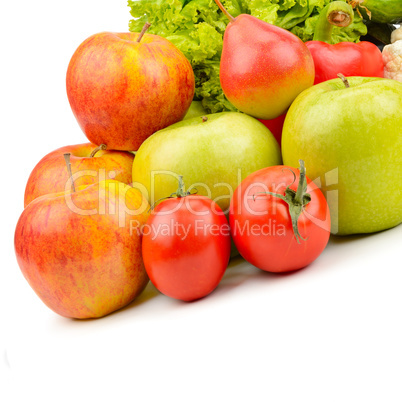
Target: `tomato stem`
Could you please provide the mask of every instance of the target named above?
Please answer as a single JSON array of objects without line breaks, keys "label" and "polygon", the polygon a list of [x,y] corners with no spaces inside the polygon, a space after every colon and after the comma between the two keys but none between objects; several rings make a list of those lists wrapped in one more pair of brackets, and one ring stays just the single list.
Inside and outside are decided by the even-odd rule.
[{"label": "tomato stem", "polygon": [[255,195],[260,194],[267,194],[281,199],[288,204],[289,212],[292,223],[293,231],[297,242],[300,243],[300,239],[306,241],[300,234],[298,227],[298,220],[304,208],[311,200],[311,196],[307,192],[307,184],[306,173],[304,164],[304,160],[299,160],[300,166],[300,173],[298,186],[296,191],[290,189],[290,185],[286,187],[284,195],[270,192],[262,192],[256,193],[252,196],[255,202]]},{"label": "tomato stem", "polygon": [[184,189],[184,185],[183,176],[179,174],[178,179],[179,183],[178,185],[178,189],[173,193],[168,196],[159,199],[152,204],[148,211],[148,212],[152,210],[156,205],[158,203],[164,200],[172,198],[180,198],[195,194],[197,193],[197,189],[194,190],[196,191],[192,193],[189,191],[185,191]]},{"label": "tomato stem", "polygon": [[179,175],[178,179],[179,183],[177,191],[171,195],[171,196],[175,195],[177,198],[181,198],[186,196],[189,195],[189,192],[185,192],[184,189],[184,185],[183,176],[181,175]]},{"label": "tomato stem", "polygon": [[300,168],[300,173],[298,186],[297,190],[293,199],[294,203],[301,204],[303,204],[303,196],[305,192],[307,186],[306,179],[306,173],[305,169],[304,162],[303,160],[299,160]]}]

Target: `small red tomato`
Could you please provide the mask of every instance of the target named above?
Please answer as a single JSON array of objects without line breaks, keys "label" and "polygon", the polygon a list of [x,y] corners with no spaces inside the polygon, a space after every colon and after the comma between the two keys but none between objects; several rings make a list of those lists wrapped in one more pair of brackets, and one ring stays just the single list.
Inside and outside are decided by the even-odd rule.
[{"label": "small red tomato", "polygon": [[317,258],[327,245],[330,234],[330,219],[329,210],[325,197],[319,188],[305,176],[304,163],[300,160],[301,166],[300,170],[286,166],[275,166],[264,168],[246,177],[234,193],[231,202],[229,214],[229,221],[234,242],[241,255],[250,263],[263,270],[271,272],[284,272],[296,270],[304,267]]},{"label": "small red tomato", "polygon": [[143,230],[142,251],[145,268],[151,281],[160,292],[170,297],[185,301],[191,301],[202,298],[210,293],[217,287],[223,276],[229,261],[231,248],[230,231],[226,217],[220,208],[213,200],[204,196],[186,194],[164,200],[155,207],[151,213]]}]

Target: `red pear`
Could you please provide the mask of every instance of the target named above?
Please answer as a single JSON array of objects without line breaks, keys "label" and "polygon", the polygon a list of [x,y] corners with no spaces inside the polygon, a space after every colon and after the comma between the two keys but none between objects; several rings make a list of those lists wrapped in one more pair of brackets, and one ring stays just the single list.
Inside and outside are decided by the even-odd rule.
[{"label": "red pear", "polygon": [[226,11],[219,0],[214,1],[230,20],[224,33],[223,46],[220,65],[220,80],[223,91],[228,100],[241,111],[260,119],[273,119],[283,114],[299,93],[313,85],[315,73],[313,59],[308,49],[300,38],[288,31],[247,14],[241,14],[234,18]]}]

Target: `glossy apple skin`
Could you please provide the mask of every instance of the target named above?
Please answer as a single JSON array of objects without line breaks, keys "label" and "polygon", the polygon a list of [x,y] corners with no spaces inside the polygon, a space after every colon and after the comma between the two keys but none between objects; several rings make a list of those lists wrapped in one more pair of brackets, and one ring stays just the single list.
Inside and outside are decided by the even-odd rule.
[{"label": "glossy apple skin", "polygon": [[256,119],[243,113],[233,112],[222,112],[199,117],[184,120],[156,133],[145,141],[136,154],[133,164],[133,185],[138,187],[151,204],[160,199],[169,195],[177,190],[178,175],[182,175],[187,189],[197,190],[197,194],[207,196],[215,201],[224,212],[228,212],[230,199],[234,191],[243,179],[255,171],[268,166],[276,165],[281,163],[281,155],[279,147],[273,136],[265,126]]},{"label": "glossy apple skin", "polygon": [[193,71],[190,64],[183,54],[169,41],[157,35],[146,34],[137,42],[139,33],[122,33],[102,32],[88,38],[75,50],[68,67],[66,80],[67,94],[72,110],[81,128],[91,143],[98,145],[105,143],[109,149],[135,151],[146,138],[156,131],[183,119],[193,99],[195,84]]},{"label": "glossy apple skin", "polygon": [[220,80],[223,91],[229,101],[241,111],[259,119],[273,119],[283,114],[299,93],[313,85],[315,73],[313,59],[305,44],[295,35],[281,28],[267,23],[250,15],[242,14],[229,23],[224,34],[224,40],[220,66]]},{"label": "glossy apple skin", "polygon": [[[130,219],[136,219],[141,225],[146,222],[149,205],[138,191],[125,184],[111,180],[93,184],[70,194],[60,193],[39,197],[28,205],[21,214],[15,230],[15,250],[19,266],[24,276],[32,288],[44,303],[55,312],[63,316],[82,319],[87,318],[101,317],[125,306],[141,293],[148,281],[141,254],[141,237],[136,231],[130,231]],[[119,221],[119,213],[110,213],[110,208],[123,205],[125,201],[125,208],[139,209],[138,214],[134,215],[127,214]],[[102,205],[106,205],[106,212],[102,211]],[[90,214],[93,209],[98,213]],[[108,190],[112,196],[108,197]]]},{"label": "glossy apple skin", "polygon": [[402,222],[402,137],[401,133],[402,121],[402,83],[389,79],[369,77],[347,77],[351,88],[346,88],[341,79],[334,79],[316,85],[300,94],[290,107],[285,120],[282,137],[282,153],[284,164],[296,167],[300,158],[304,160],[309,177],[314,181],[319,182],[330,207],[332,225],[331,229],[332,233],[342,235],[377,232],[397,225]]},{"label": "glossy apple skin", "polygon": [[91,152],[97,147],[94,144],[88,143],[79,144],[62,147],[51,152],[42,158],[34,168],[29,177],[26,185],[24,199],[24,208],[37,197],[48,194],[65,191],[66,185],[68,185],[69,176],[64,157],[64,153],[70,153],[71,169],[74,176],[74,182],[76,186],[87,185],[92,184],[107,179],[114,179],[127,184],[132,184],[132,166],[134,155],[129,152],[100,150],[96,153],[94,157],[90,157]]},{"label": "glossy apple skin", "polygon": [[208,113],[204,108],[201,101],[193,101],[190,106],[183,120],[202,116],[208,114]]}]

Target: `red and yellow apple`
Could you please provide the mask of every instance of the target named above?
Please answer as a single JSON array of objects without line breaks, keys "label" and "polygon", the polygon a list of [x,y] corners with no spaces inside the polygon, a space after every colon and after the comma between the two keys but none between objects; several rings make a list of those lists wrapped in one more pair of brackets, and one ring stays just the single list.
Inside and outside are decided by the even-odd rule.
[{"label": "red and yellow apple", "polygon": [[96,145],[106,144],[109,149],[135,151],[148,136],[161,129],[183,119],[193,99],[195,84],[194,74],[190,64],[181,51],[165,38],[156,35],[130,32],[122,33],[102,32],[88,38],[75,50],[68,67],[66,80],[67,94],[72,110],[80,126],[89,140]]},{"label": "red and yellow apple", "polygon": [[92,156],[91,155],[97,148],[94,144],[88,143],[80,144],[63,147],[49,153],[40,160],[31,173],[26,186],[24,200],[24,206],[27,206],[31,201],[40,196],[47,194],[64,191],[69,180],[69,176],[63,155],[65,153],[70,153],[71,168],[75,185],[78,186],[92,184],[107,179],[114,179],[127,184],[132,184],[132,166],[134,155],[130,152],[99,150]]},{"label": "red and yellow apple", "polygon": [[87,186],[77,187],[75,192],[70,189],[65,192],[44,195],[34,200],[25,208],[20,217],[15,230],[15,250],[19,266],[24,276],[32,288],[44,303],[51,309],[62,316],[81,319],[86,318],[101,317],[125,306],[141,293],[148,281],[141,254],[141,234],[138,229],[145,224],[148,214],[149,205],[138,190],[126,184],[113,180],[108,180]]}]

